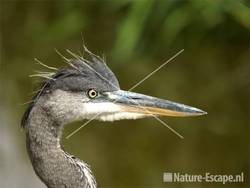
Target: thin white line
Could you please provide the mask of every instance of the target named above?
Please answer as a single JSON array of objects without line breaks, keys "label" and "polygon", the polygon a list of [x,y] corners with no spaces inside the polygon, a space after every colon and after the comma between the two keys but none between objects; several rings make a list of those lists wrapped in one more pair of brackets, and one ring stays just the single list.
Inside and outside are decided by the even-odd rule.
[{"label": "thin white line", "polygon": [[[151,76],[159,70],[164,66],[175,58],[185,50],[183,49],[181,50],[173,56],[167,61],[160,66],[148,75],[145,77],[131,88],[128,90],[130,91],[142,83]],[[184,137],[168,125],[163,121],[156,116],[154,115],[144,107],[140,105],[136,100],[135,102],[132,98],[128,97],[132,100],[141,108],[142,108],[158,121],[166,127],[168,128],[174,133],[182,139],[184,138]],[[93,120],[103,112],[100,112],[81,126],[67,136],[66,139],[68,139],[75,134],[85,126]],[[99,73],[92,68],[93,67],[87,66],[89,69],[93,71],[97,74],[103,79],[113,86],[117,89],[121,89],[119,88],[104,77]],[[69,50],[67,50],[69,53],[75,57],[77,57]],[[114,104],[116,101],[115,99]],[[83,62],[86,64],[84,61]]]},{"label": "thin white line", "polygon": [[49,69],[54,70],[59,70],[57,68],[49,66],[43,63],[39,60],[36,58],[33,59],[39,64]]},{"label": "thin white line", "polygon": [[150,77],[159,70],[175,58],[179,55],[185,50],[183,49],[181,50],[177,53],[164,63],[152,72],[146,76],[136,84],[132,87],[128,90],[130,91],[133,90],[135,88],[145,81],[147,79]]},{"label": "thin white line", "polygon": [[99,113],[97,114],[90,119],[78,128],[72,132],[68,135],[67,135],[66,139],[68,139],[75,134],[81,129],[84,127],[98,116],[102,113]]},{"label": "thin white line", "polygon": [[155,119],[156,119],[162,124],[175,134],[179,137],[179,138],[184,139],[184,136],[183,136],[171,127],[162,120],[156,116],[154,115],[153,115]]}]

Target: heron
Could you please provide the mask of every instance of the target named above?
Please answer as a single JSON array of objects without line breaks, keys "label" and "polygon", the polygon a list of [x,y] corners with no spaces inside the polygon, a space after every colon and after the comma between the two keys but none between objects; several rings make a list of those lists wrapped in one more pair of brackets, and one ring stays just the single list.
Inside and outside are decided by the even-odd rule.
[{"label": "heron", "polygon": [[120,89],[119,83],[115,75],[108,67],[104,59],[96,55],[85,48],[88,58],[76,55],[69,59],[65,57],[63,57],[67,64],[46,75],[39,75],[46,78],[42,82],[39,91],[35,94],[23,115],[21,125],[25,131],[26,139],[26,149],[34,170],[36,174],[45,185],[49,188],[96,188],[97,184],[94,176],[90,169],[89,165],[76,157],[66,152],[61,145],[62,132],[65,125],[75,121],[87,120],[94,119],[102,121],[112,121],[126,119],[135,119],[153,116],[174,116],[178,117],[203,115],[205,112],[197,108],[174,102],[146,95]]}]

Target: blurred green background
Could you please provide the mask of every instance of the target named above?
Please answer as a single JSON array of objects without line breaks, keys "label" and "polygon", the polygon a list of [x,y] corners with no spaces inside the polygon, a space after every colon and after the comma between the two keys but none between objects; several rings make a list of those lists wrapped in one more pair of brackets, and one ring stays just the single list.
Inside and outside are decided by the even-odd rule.
[{"label": "blurred green background", "polygon": [[[67,56],[65,49],[70,49],[77,53],[82,51],[82,34],[89,49],[100,55],[105,55],[107,63],[117,76],[123,89],[127,90],[183,48],[184,52],[140,85],[134,91],[191,105],[207,111],[209,115],[192,118],[160,118],[186,138],[181,139],[153,118],[131,121],[127,120],[110,123],[94,121],[69,139],[64,139],[68,134],[84,123],[80,122],[65,127],[63,142],[66,150],[90,164],[98,183],[99,187],[114,188],[215,187],[249,187],[249,141],[250,77],[249,32],[250,26],[249,1],[233,0],[219,0],[215,1],[205,0],[161,0],[81,1],[24,1],[2,0],[0,5],[1,9],[1,25],[0,118],[0,183],[3,188],[45,188],[34,173],[26,153],[24,132],[20,127],[20,120],[27,105],[23,104],[31,99],[33,90],[37,89],[37,80],[27,77],[37,70],[45,70],[32,60],[36,57],[49,66],[59,67],[63,65],[62,59],[55,53],[54,47]],[[219,183],[163,183],[162,177],[164,172],[177,172],[195,174],[202,174],[206,172],[218,174],[238,174],[244,171],[245,183],[234,183],[223,185]]]}]

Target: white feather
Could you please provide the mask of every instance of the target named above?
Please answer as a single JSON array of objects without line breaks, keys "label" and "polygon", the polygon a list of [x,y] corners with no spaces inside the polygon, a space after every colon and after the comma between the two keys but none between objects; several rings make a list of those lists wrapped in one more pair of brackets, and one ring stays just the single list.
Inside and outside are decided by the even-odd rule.
[{"label": "white feather", "polygon": [[147,116],[149,115],[137,113],[121,112],[116,112],[118,113],[104,115],[100,115],[99,120],[104,121],[113,121],[125,119],[137,119],[142,118]]}]

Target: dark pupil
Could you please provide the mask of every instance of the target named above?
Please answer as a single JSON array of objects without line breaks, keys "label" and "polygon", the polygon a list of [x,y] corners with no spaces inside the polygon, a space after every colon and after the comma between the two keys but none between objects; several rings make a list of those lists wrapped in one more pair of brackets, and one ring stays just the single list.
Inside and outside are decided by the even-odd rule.
[{"label": "dark pupil", "polygon": [[95,94],[95,91],[92,91],[90,94],[92,97],[95,96],[96,92]]}]

